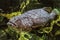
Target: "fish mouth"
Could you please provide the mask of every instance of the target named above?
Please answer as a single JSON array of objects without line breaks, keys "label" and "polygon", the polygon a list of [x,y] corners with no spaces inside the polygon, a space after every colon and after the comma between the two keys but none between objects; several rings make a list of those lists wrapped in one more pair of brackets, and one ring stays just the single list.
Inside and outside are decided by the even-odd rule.
[{"label": "fish mouth", "polygon": [[12,26],[16,26],[16,24],[10,21],[7,23],[7,25]]}]

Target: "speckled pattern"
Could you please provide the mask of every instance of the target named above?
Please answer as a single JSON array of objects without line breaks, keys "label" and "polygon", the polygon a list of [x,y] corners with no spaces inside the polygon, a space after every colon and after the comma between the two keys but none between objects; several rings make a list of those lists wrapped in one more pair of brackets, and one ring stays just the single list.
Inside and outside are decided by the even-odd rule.
[{"label": "speckled pattern", "polygon": [[[42,9],[37,9],[31,10],[26,12],[21,15],[16,16],[10,19],[8,23],[7,24],[18,27],[19,29],[26,30],[31,30],[32,28],[36,28],[42,26],[43,26],[47,23],[48,23],[49,20],[53,20],[56,14],[54,10],[50,13],[48,13],[48,12],[43,9],[45,8],[40,8]],[[39,25],[39,26],[38,27],[38,25]]]}]

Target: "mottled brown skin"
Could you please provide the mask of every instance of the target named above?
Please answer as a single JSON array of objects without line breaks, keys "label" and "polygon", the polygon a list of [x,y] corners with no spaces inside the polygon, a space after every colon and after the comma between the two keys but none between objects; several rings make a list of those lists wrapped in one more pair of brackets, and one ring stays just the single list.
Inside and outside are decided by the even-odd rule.
[{"label": "mottled brown skin", "polygon": [[23,23],[19,20],[21,19],[17,20],[15,23],[18,25],[18,29],[23,29],[21,30],[29,31],[33,29],[31,27],[27,27],[28,25],[25,26],[21,24]]}]

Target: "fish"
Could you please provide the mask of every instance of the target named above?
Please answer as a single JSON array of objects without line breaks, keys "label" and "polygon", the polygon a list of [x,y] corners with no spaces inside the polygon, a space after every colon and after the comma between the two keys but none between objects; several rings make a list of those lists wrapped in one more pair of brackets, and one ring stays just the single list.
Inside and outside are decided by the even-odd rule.
[{"label": "fish", "polygon": [[14,27],[15,27],[19,29],[27,31],[31,31],[32,29],[41,28],[39,27],[43,27],[49,22],[47,21],[53,20],[54,20],[54,19],[57,14],[57,13],[56,9],[52,10],[50,13],[45,10],[46,8],[44,6],[43,8],[30,10],[26,12],[25,12],[22,14],[14,17],[10,19],[8,23],[6,24],[11,26]]}]

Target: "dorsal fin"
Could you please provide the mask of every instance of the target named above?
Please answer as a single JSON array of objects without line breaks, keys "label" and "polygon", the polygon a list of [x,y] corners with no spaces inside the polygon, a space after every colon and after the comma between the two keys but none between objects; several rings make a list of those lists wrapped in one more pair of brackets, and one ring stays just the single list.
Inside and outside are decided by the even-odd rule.
[{"label": "dorsal fin", "polygon": [[50,7],[44,7],[43,9],[49,13],[53,12],[52,11],[52,8]]}]

